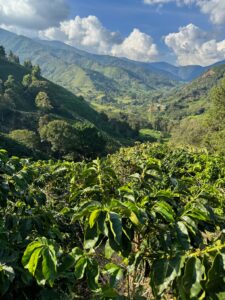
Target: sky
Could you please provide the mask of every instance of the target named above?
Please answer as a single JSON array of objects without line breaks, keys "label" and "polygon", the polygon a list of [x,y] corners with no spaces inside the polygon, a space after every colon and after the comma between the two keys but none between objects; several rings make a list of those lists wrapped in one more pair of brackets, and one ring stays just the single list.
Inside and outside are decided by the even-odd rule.
[{"label": "sky", "polygon": [[80,49],[93,53],[123,57],[138,61],[149,62],[164,61],[178,65],[199,65],[206,66],[225,59],[225,0],[6,0],[0,0],[0,27],[26,36],[50,40],[58,40]]}]

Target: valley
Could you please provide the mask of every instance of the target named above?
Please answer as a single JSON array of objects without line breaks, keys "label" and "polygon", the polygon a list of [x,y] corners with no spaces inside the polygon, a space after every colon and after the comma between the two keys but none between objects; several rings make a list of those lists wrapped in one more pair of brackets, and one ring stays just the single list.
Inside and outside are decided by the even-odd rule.
[{"label": "valley", "polygon": [[33,39],[0,29],[0,252],[0,299],[5,300],[74,300],[79,299],[114,300],[155,300],[166,299],[189,300],[224,300],[225,294],[225,200],[225,61],[206,67],[196,66],[175,66],[163,62],[145,63],[111,56],[92,54],[60,42]]}]

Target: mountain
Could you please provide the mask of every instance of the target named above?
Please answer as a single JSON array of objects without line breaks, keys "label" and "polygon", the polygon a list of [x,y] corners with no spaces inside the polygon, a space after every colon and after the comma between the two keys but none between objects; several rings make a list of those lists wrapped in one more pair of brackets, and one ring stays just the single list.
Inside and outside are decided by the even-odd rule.
[{"label": "mountain", "polygon": [[213,76],[205,76],[209,70],[222,66],[224,62],[220,62],[212,66],[205,67],[197,66],[193,66],[177,67],[164,62],[150,63],[142,63],[120,58],[103,55],[92,54],[75,48],[60,42],[54,41],[45,41],[19,36],[13,33],[0,29],[0,44],[4,45],[7,51],[11,50],[18,55],[19,55],[22,61],[29,59],[35,64],[40,64],[43,76],[57,84],[65,88],[74,94],[84,97],[96,110],[106,112],[109,118],[118,119],[122,122],[128,122],[132,128],[146,128],[152,125],[152,120],[151,107],[155,105],[162,104],[161,108],[169,118],[178,119],[190,114],[196,114],[200,113],[206,109],[208,104],[206,99],[202,100],[201,98],[206,90],[214,84]]},{"label": "mountain", "polygon": [[163,62],[149,63],[150,67],[153,67],[159,70],[167,72],[176,77],[180,80],[185,82],[189,82],[194,80],[195,79],[196,79],[214,67],[218,66],[223,65],[225,64],[225,61],[220,61],[216,63],[215,64],[204,67],[196,65],[182,66],[174,66],[170,64]]},{"label": "mountain", "polygon": [[155,63],[151,63],[150,66],[155,68],[159,70],[167,72],[176,77],[180,80],[183,81],[190,81],[198,77],[205,72],[206,68],[207,69],[211,67],[202,67],[197,65],[185,66],[179,66],[179,67],[163,62],[157,62]]},{"label": "mountain", "polygon": [[206,68],[206,71],[200,76],[194,80],[189,83],[171,90],[168,94],[160,99],[160,102],[166,106],[165,114],[175,119],[180,119],[187,116],[192,115],[197,115],[201,114],[209,108],[210,104],[209,93],[212,87],[216,86],[219,82],[225,75],[225,61],[224,64],[218,64],[214,65],[210,68]]},{"label": "mountain", "polygon": [[119,145],[121,139],[130,139],[138,137],[136,131],[132,130],[126,122],[119,122],[115,120],[109,120],[106,115],[97,112],[80,96],[76,96],[62,87],[51,82],[40,75],[40,70],[36,67],[25,67],[17,63],[10,61],[8,57],[0,56],[0,146],[10,150],[10,153],[15,154],[17,149],[21,155],[30,155],[40,157],[61,157],[70,155],[71,158],[91,157],[104,154],[111,151]]},{"label": "mountain", "polygon": [[122,59],[114,57],[90,54],[59,42],[54,42],[35,40],[0,29],[0,43],[5,47],[7,51],[11,50],[20,57],[22,61],[29,59],[35,64],[40,64],[43,76],[52,81],[64,87],[74,93],[83,96],[86,100],[91,102],[97,109],[110,110],[110,108],[121,110],[125,110],[132,105],[142,105],[142,103],[148,101],[156,91],[163,88],[168,89],[177,85],[178,77],[168,72],[152,67],[148,64],[135,62],[126,59]]}]

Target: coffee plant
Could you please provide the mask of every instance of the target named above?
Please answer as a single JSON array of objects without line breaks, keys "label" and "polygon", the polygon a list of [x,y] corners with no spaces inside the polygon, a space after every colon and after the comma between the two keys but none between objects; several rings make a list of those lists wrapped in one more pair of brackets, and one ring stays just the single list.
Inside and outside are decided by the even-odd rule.
[{"label": "coffee plant", "polygon": [[0,151],[0,299],[38,299],[42,300],[55,299],[174,299],[184,300],[193,299],[225,300],[225,222],[224,218],[225,202],[225,157],[210,155],[206,152],[189,149],[171,149],[167,146],[143,144],[127,149],[121,149],[118,153],[103,159],[97,159],[91,162],[35,162],[15,157],[9,157],[5,151]]}]

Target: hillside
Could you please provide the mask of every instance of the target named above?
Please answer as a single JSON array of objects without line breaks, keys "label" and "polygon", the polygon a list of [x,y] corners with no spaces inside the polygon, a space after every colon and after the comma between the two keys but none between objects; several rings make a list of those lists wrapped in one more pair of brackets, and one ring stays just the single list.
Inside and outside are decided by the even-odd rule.
[{"label": "hillside", "polygon": [[[145,129],[153,129],[158,131],[169,132],[173,124],[183,118],[194,115],[201,115],[209,108],[210,102],[207,98],[207,93],[218,81],[223,76],[225,68],[223,62],[207,67],[196,66],[176,67],[166,63],[142,63],[114,57],[91,54],[74,48],[61,42],[34,40],[5,31],[0,29],[0,41],[8,51],[12,50],[17,54],[21,55],[21,60],[30,59],[33,63],[41,66],[43,75],[54,82],[83,97],[90,102],[94,110],[90,108],[82,108],[79,114],[101,128],[101,122],[96,115],[96,110],[108,114],[100,115],[105,121],[109,117],[115,122],[119,121],[123,131],[129,131],[129,126],[136,131],[141,130],[141,136]],[[65,106],[70,110],[70,99]],[[189,84],[183,82],[195,78]],[[108,127],[103,126],[106,131]],[[81,115],[84,109],[85,114]]]},{"label": "hillside", "polygon": [[200,76],[191,82],[176,88],[172,89],[165,94],[158,95],[156,102],[160,103],[164,108],[162,114],[171,119],[178,120],[191,115],[199,115],[205,112],[210,106],[210,101],[208,98],[208,94],[212,87],[216,86],[223,77],[225,73],[225,64],[220,64],[222,65],[213,66],[205,72]]},{"label": "hillside", "polygon": [[[82,97],[78,97],[65,89],[41,77],[39,68],[35,66],[24,67],[17,63],[9,61],[8,57],[0,57],[0,134],[1,132],[0,146],[8,149],[13,155],[13,145],[20,148],[19,153],[26,153],[31,155],[33,150],[33,155],[51,156],[62,157],[63,155],[82,156],[86,157],[104,153],[114,149],[121,139],[132,139],[138,134],[130,128],[128,124],[114,120],[109,120],[106,116],[95,111]],[[21,145],[25,147],[22,151]]]},{"label": "hillside", "polygon": [[82,96],[99,110],[111,111],[118,110],[129,110],[136,111],[136,106],[140,106],[148,101],[157,90],[162,89],[169,89],[177,85],[177,76],[163,70],[160,70],[148,64],[139,63],[124,59],[120,59],[115,57],[95,55],[79,50],[59,42],[50,42],[30,39],[23,36],[19,36],[4,30],[0,29],[0,44],[4,45],[7,51],[11,50],[20,57],[22,61],[29,59],[35,64],[40,64],[44,77],[64,87],[74,93]]}]

